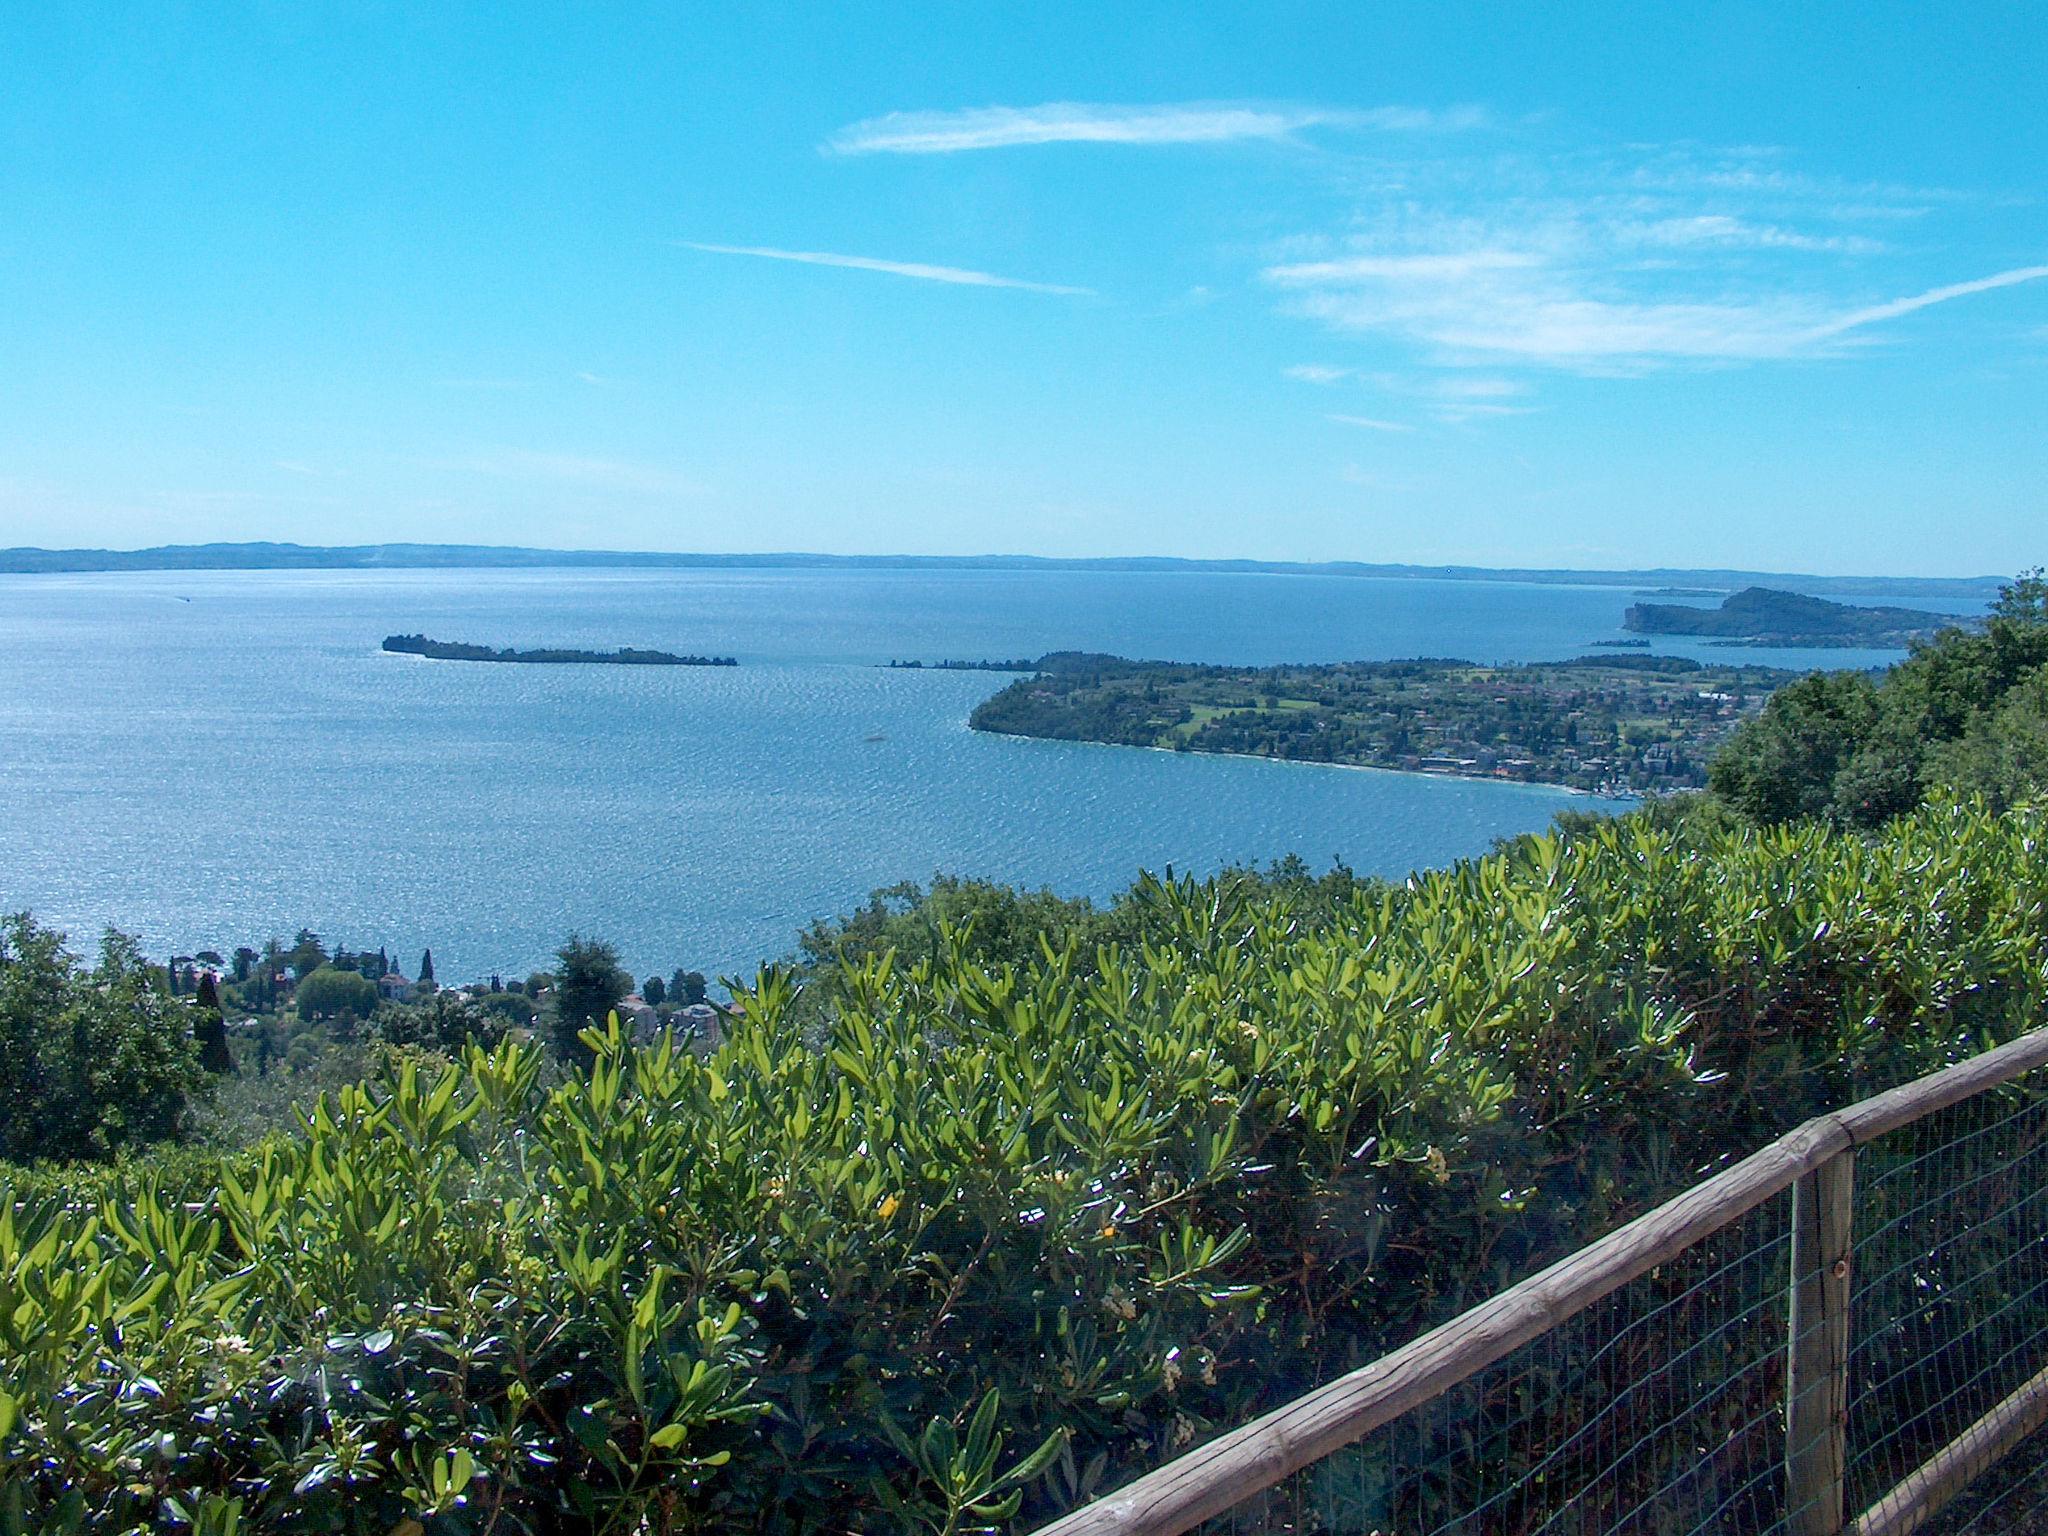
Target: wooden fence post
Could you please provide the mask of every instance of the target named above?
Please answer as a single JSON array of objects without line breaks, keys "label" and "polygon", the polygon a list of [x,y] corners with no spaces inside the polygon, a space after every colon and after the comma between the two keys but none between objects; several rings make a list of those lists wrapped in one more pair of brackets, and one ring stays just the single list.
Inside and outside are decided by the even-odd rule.
[{"label": "wooden fence post", "polygon": [[1787,1434],[1786,1457],[1788,1531],[1794,1536],[1840,1536],[1845,1527],[1844,1491],[1848,1394],[1850,1280],[1852,1248],[1854,1147],[1833,1156],[1793,1184],[1787,1374]]}]

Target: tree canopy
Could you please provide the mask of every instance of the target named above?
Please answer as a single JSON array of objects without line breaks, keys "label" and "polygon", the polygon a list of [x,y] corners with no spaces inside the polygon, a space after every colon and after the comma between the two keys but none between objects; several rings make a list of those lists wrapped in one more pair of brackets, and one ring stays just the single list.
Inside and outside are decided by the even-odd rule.
[{"label": "tree canopy", "polygon": [[616,948],[610,944],[573,935],[557,952],[558,966],[551,979],[553,996],[552,1039],[557,1050],[571,1060],[587,1062],[591,1053],[578,1037],[585,1028],[601,1025],[632,989],[632,979],[622,968]]},{"label": "tree canopy", "polygon": [[362,1020],[376,1012],[378,1001],[377,986],[358,972],[323,966],[306,977],[298,986],[295,1003],[297,1014],[302,1019],[324,1018]]},{"label": "tree canopy", "polygon": [[97,1159],[173,1136],[204,1079],[190,1010],[152,984],[147,964],[132,939],[114,932],[105,936],[97,966],[87,967],[63,948],[63,936],[20,913],[0,922],[0,1159]]},{"label": "tree canopy", "polygon": [[1923,644],[1879,681],[1860,673],[1815,674],[1778,691],[1758,717],[1742,726],[1723,747],[1709,771],[1709,788],[1748,820],[1767,825],[1818,816],[1841,826],[1871,828],[1912,810],[1940,790],[1981,794],[1995,806],[2009,805],[2048,788],[2048,581],[2037,568],[2006,586],[1981,632],[1954,628]]}]

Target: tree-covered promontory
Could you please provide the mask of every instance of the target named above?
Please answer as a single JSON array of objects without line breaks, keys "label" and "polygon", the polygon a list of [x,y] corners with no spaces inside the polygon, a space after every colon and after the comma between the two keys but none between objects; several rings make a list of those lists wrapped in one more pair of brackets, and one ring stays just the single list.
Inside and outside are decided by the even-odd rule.
[{"label": "tree-covered promontory", "polygon": [[1627,609],[1623,627],[1634,633],[1713,637],[1718,643],[1736,645],[1820,647],[1889,647],[1928,639],[1963,622],[1949,614],[1895,607],[1841,603],[1801,593],[1751,586],[1725,597],[1718,607],[1706,608],[1688,604],[1639,603]]}]

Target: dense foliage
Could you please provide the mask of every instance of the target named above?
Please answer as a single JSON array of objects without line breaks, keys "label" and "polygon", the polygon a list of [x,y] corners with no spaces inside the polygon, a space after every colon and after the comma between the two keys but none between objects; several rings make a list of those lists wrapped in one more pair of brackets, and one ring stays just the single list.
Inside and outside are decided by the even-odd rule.
[{"label": "dense foliage", "polygon": [[0,1159],[99,1157],[150,1144],[176,1134],[204,1075],[193,1012],[152,983],[145,962],[131,939],[108,934],[96,966],[88,967],[64,949],[61,935],[17,914],[0,921]]},{"label": "dense foliage", "polygon": [[2010,805],[2048,787],[2048,583],[2037,570],[2008,585],[1982,632],[1948,629],[1879,679],[1855,673],[1813,674],[1775,694],[1759,717],[1736,732],[1713,763],[1709,783],[1716,794],[1753,821],[1771,823],[1812,816],[1855,827],[1874,827],[1919,805],[1933,791],[1948,790],[1981,794],[1995,806]]},{"label": "dense foliage", "polygon": [[362,1020],[375,1012],[379,1002],[378,988],[371,980],[355,971],[321,966],[297,984],[294,1005],[298,1018]]},{"label": "dense foliage", "polygon": [[410,1059],[382,1084],[332,1096],[304,1128],[167,1193],[147,1169],[0,1193],[0,1472],[32,1527],[66,1505],[91,1528],[222,1518],[233,1498],[248,1529],[390,1531],[411,1518],[444,1530],[962,1530],[1064,1506],[1400,1340],[1827,1104],[1955,1059],[2038,1021],[2048,988],[2048,856],[2038,815],[1942,804],[1861,840],[1813,824],[1762,830],[1701,817],[1619,822],[1540,839],[1394,887],[1345,879],[1146,880],[1107,912],[1076,907],[995,943],[899,900],[818,941],[818,985],[766,972],[710,1059],[593,1033],[591,1067],[548,1088],[533,1046]]},{"label": "dense foliage", "polygon": [[603,1021],[632,992],[632,979],[622,967],[614,945],[573,935],[557,952],[558,967],[553,976],[553,1006],[550,1025],[552,1040],[560,1054],[586,1065],[591,1058],[589,1048],[582,1038],[584,1032]]}]

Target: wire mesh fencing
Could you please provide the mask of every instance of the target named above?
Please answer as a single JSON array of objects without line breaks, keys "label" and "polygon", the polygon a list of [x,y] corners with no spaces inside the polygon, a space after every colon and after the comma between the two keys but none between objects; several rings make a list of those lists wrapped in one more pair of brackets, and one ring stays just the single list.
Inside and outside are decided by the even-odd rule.
[{"label": "wire mesh fencing", "polygon": [[[1902,1128],[1858,1151],[1857,1254],[1849,1376],[1852,1455],[1847,1479],[1853,1508],[1882,1512],[1890,1496],[1950,1447],[1958,1478],[1978,1476],[2010,1451],[1995,1416],[2002,1404],[2012,1404],[2011,1431],[2048,1416],[2048,1380],[2027,1391],[2048,1365],[2048,1095],[2010,1086],[1964,1102]],[[2040,1519],[2038,1472],[2021,1456],[1980,1493],[1965,1522],[1961,1510],[1943,1528],[2007,1531]]]},{"label": "wire mesh fencing", "polygon": [[1261,1536],[1267,1532],[1444,1536],[1611,1536],[1615,1533],[1750,1532],[1772,1529],[1782,1510],[1784,1344],[1783,1295],[1789,1242],[1788,1203],[1782,1197],[1759,1207],[1659,1269],[1623,1287],[1385,1429],[1306,1468],[1270,1493],[1200,1527],[1214,1536]]},{"label": "wire mesh fencing", "polygon": [[1050,1526],[1043,1536],[1173,1536],[1190,1528],[1215,1536],[1905,1536],[1905,1532],[2048,1533],[2048,1363],[2048,1032],[1807,1125],[1738,1166],[1408,1347]]}]

